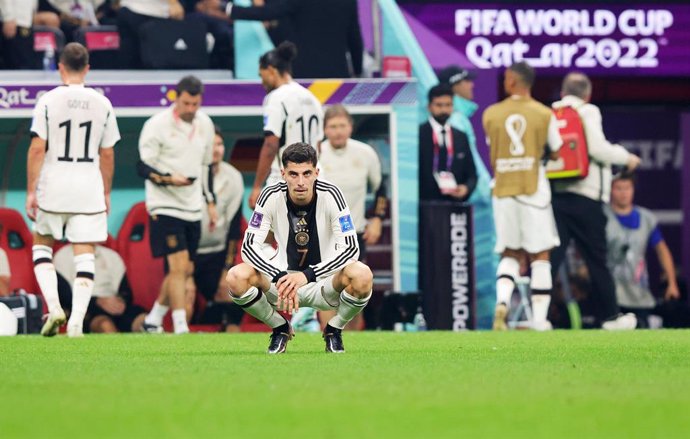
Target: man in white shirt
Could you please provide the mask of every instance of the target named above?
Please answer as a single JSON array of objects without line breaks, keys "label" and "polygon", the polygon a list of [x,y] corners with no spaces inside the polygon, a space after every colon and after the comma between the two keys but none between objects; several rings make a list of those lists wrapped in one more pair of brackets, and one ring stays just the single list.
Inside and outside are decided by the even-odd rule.
[{"label": "man in white shirt", "polygon": [[[285,353],[287,342],[292,338],[293,332],[287,320],[276,311],[282,309],[292,312],[306,306],[321,310],[336,310],[336,314],[328,323],[323,333],[327,352],[344,353],[341,331],[367,304],[371,296],[373,277],[370,268],[357,260],[359,251],[356,238],[356,230],[343,195],[337,187],[318,179],[316,151],[309,144],[297,143],[287,147],[282,156],[284,181],[266,187],[259,197],[243,241],[242,252],[244,263],[234,266],[226,277],[233,300],[247,312],[272,328],[268,354]],[[269,232],[273,232],[278,247],[273,256],[265,253],[262,244]]]},{"label": "man in white shirt", "polygon": [[36,104],[31,127],[32,139],[28,154],[26,211],[29,218],[35,221],[33,250],[34,272],[49,309],[49,316],[41,332],[45,336],[54,336],[66,319],[60,304],[57,289],[57,279],[52,259],[52,247],[55,239],[67,238],[74,246],[75,281],[73,287],[74,301],[67,329],[68,336],[74,337],[83,336],[83,321],[93,289],[94,270],[94,244],[107,240],[107,221],[114,164],[113,147],[120,137],[112,105],[107,98],[94,90],[83,85],[88,69],[88,50],[77,42],[66,45],[60,57],[59,70],[64,86],[58,87],[43,95]]},{"label": "man in white shirt", "polygon": [[10,291],[10,280],[11,274],[10,267],[6,252],[0,247],[0,297],[9,295]]},{"label": "man in white shirt", "polygon": [[[382,179],[380,159],[374,148],[369,145],[351,138],[353,127],[352,117],[344,106],[339,104],[331,106],[326,110],[324,118],[324,131],[327,139],[320,144],[319,165],[323,179],[335,184],[342,192],[350,209],[357,233],[357,238],[360,249],[359,261],[366,261],[366,246],[377,244],[382,232],[382,222],[386,214],[387,200]],[[368,189],[374,194],[374,215],[366,219],[366,200]],[[323,326],[335,314],[332,310],[319,313],[319,318]],[[357,314],[347,329],[358,329],[362,327],[361,314]]]},{"label": "man in white shirt", "polygon": [[233,266],[238,242],[241,238],[242,199],[244,195],[244,182],[240,172],[224,160],[225,148],[222,132],[216,126],[214,142],[212,170],[213,186],[216,197],[216,208],[218,212],[217,224],[213,229],[209,227],[209,216],[204,209],[201,224],[201,235],[194,275],[195,288],[207,301],[206,311],[199,318],[199,324],[224,324],[226,332],[237,332],[244,312],[237,305],[233,304],[227,293],[228,289],[224,272]]},{"label": "man in white shirt", "polygon": [[304,142],[315,148],[323,136],[323,115],[321,104],[311,92],[294,81],[291,76],[292,62],[297,55],[297,49],[292,42],[283,42],[277,48],[262,55],[259,61],[259,72],[264,87],[268,93],[263,102],[264,138],[252,191],[249,198],[249,207],[254,208],[260,191],[264,184],[270,185],[282,181],[280,156],[286,146],[298,142]]},{"label": "man in white shirt", "polygon": [[564,259],[570,240],[574,240],[587,266],[593,289],[598,301],[599,318],[604,329],[635,329],[636,321],[634,314],[621,315],[616,300],[615,285],[607,264],[606,218],[603,205],[609,201],[611,181],[611,165],[626,166],[631,171],[641,163],[639,157],[626,151],[623,146],[611,144],[603,134],[601,111],[589,102],[591,95],[591,83],[588,77],[581,73],[570,73],[564,78],[561,93],[562,99],[552,104],[553,108],[572,107],[577,111],[583,124],[590,161],[588,176],[582,179],[571,181],[554,181],[552,203],[561,246],[555,248],[551,254],[551,266],[555,276]]},{"label": "man in white shirt", "polygon": [[167,271],[159,297],[145,321],[144,329],[149,332],[159,332],[166,312],[171,308],[175,333],[189,333],[185,300],[185,286],[194,273],[193,263],[199,243],[201,229],[202,209],[208,209],[209,227],[214,228],[218,218],[213,190],[213,179],[209,177],[215,131],[211,118],[199,110],[202,101],[203,85],[199,79],[193,76],[186,76],[177,83],[175,104],[147,120],[142,130],[139,141],[140,161],[137,166],[138,174],[145,178],[146,204],[151,226],[150,240],[153,257],[166,257]]}]

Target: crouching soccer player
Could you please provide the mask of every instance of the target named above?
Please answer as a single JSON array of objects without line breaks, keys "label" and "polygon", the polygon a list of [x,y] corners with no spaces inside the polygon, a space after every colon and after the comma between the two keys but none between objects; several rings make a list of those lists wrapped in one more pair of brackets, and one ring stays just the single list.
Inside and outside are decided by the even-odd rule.
[{"label": "crouching soccer player", "polygon": [[[341,192],[336,186],[318,179],[317,158],[315,149],[306,143],[295,143],[285,149],[282,156],[282,174],[284,181],[268,186],[261,192],[244,238],[242,249],[243,263],[231,268],[226,278],[235,303],[273,329],[268,350],[269,354],[283,353],[293,333],[289,323],[276,309],[283,309],[293,313],[302,305],[320,310],[335,310],[336,314],[328,323],[323,333],[327,352],[344,352],[341,332],[345,325],[364,309],[371,296],[373,277],[370,268],[357,260],[359,252],[355,229],[349,209]],[[273,232],[278,248],[274,255],[265,254],[262,245],[269,231]]]}]

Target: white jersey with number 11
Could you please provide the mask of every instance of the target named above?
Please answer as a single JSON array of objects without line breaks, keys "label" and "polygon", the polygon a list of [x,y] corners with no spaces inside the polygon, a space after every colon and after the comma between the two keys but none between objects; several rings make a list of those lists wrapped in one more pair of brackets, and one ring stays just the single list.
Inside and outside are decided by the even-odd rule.
[{"label": "white jersey with number 11", "polygon": [[80,85],[59,86],[44,94],[34,107],[31,134],[47,141],[47,150],[40,174],[36,191],[39,208],[45,212],[90,214],[104,212],[106,208],[103,183],[99,162],[99,148],[113,147],[120,137],[112,105],[106,97],[94,90]]}]

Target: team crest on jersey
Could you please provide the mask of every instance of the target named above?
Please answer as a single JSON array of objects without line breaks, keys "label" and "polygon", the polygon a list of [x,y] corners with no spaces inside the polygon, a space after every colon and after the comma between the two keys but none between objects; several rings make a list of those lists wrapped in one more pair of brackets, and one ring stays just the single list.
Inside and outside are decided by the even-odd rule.
[{"label": "team crest on jersey", "polygon": [[345,233],[354,229],[354,225],[350,215],[346,215],[339,218],[340,228],[341,226],[341,232]]},{"label": "team crest on jersey", "polygon": [[254,212],[250,221],[249,225],[254,228],[258,228],[261,226],[263,218],[263,214],[256,212]]}]

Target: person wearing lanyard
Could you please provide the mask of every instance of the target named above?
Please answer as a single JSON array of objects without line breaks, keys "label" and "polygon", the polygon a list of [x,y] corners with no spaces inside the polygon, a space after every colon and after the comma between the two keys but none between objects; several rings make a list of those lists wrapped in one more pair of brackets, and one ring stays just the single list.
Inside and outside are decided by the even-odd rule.
[{"label": "person wearing lanyard", "polygon": [[448,121],[453,110],[453,94],[451,88],[446,84],[433,86],[428,93],[428,108],[430,115],[429,120],[420,126],[419,133],[420,159],[419,173],[420,201],[442,200],[451,201],[465,201],[470,197],[476,185],[477,175],[475,165],[469,147],[469,143],[466,134],[450,126]]}]

